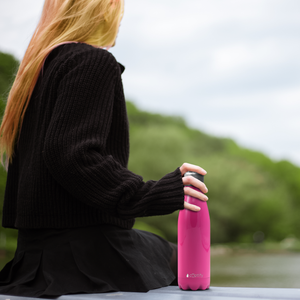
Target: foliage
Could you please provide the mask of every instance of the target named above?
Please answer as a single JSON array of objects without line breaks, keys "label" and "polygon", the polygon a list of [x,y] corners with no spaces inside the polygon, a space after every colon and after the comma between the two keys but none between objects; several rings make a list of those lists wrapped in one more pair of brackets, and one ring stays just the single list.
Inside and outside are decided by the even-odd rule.
[{"label": "foliage", "polygon": [[[131,152],[129,167],[132,171],[143,176],[145,180],[153,179],[157,180],[180,165],[185,161],[200,165],[208,171],[205,181],[209,189],[209,207],[211,219],[212,242],[216,243],[225,242],[252,242],[254,232],[263,231],[267,240],[281,240],[291,233],[299,237],[299,223],[298,218],[300,201],[299,186],[296,182],[300,182],[300,169],[286,161],[274,162],[261,153],[241,148],[232,140],[213,137],[196,130],[188,128],[182,119],[143,112],[139,112],[132,102],[127,103],[131,134]],[[170,215],[143,218],[138,221],[143,222],[161,230],[169,240],[176,242],[178,211]]]},{"label": "foliage", "polygon": [[[280,241],[291,235],[299,239],[300,233],[299,211],[300,207],[300,169],[287,161],[274,162],[264,154],[239,147],[233,140],[214,137],[197,130],[189,128],[181,117],[165,116],[141,111],[131,102],[127,102],[127,107],[130,125],[131,151],[129,163],[129,169],[143,176],[145,181],[152,179],[157,180],[178,167],[184,162],[189,162],[200,165],[208,171],[205,181],[209,189],[208,197],[210,198],[208,205],[210,210],[212,239],[212,243],[237,242],[249,243],[253,241],[253,234],[260,231],[264,233],[266,239],[270,241]],[[177,238],[177,225],[178,211],[172,214],[164,216],[156,216],[138,219],[135,227],[144,230],[148,230],[165,237],[171,241],[176,242]],[[2,100],[6,99],[18,62],[9,54],[0,53],[0,96]],[[16,237],[16,230],[0,228],[0,248],[11,248]],[[1,167],[0,172],[0,206],[2,211],[6,177],[5,171]],[[0,100],[2,107],[4,109],[4,102]]]},{"label": "foliage", "polygon": [[12,55],[0,52],[0,110],[1,116],[3,112],[5,107],[5,100],[7,97],[10,88],[13,82],[19,63]]}]

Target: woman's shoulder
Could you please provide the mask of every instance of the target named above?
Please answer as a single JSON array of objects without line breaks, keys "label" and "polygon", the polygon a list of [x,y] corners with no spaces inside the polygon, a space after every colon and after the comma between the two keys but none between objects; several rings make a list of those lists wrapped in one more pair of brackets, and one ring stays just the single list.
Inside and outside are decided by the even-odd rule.
[{"label": "woman's shoulder", "polygon": [[77,43],[67,43],[61,44],[52,50],[47,59],[47,64],[52,63],[60,66],[59,70],[60,69],[71,69],[79,66],[83,67],[88,65],[89,67],[94,66],[95,69],[101,65],[105,65],[110,67],[110,68],[119,70],[121,68],[120,65],[112,54],[106,50],[101,48],[95,47],[91,45],[83,43]]},{"label": "woman's shoulder", "polygon": [[118,64],[115,58],[111,53],[104,49],[93,46],[88,44],[82,43],[68,43],[58,46],[60,55],[60,56],[64,58],[64,60],[68,59],[69,60],[78,60],[82,61],[82,60],[86,61],[91,60],[97,61],[98,60],[107,60],[111,63],[116,65]]}]

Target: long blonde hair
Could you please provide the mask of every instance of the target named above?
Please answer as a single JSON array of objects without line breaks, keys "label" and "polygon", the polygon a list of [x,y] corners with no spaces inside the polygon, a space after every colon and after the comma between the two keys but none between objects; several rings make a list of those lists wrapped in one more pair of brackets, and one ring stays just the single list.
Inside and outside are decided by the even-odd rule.
[{"label": "long blonde hair", "polygon": [[86,43],[100,47],[109,47],[114,45],[124,8],[124,2],[121,0],[45,0],[42,15],[18,70],[14,83],[10,91],[0,130],[0,152],[2,165],[4,153],[6,156],[6,162],[11,161],[14,151],[21,129],[25,113],[27,108],[41,69],[44,61],[53,48],[62,43],[70,41]]}]

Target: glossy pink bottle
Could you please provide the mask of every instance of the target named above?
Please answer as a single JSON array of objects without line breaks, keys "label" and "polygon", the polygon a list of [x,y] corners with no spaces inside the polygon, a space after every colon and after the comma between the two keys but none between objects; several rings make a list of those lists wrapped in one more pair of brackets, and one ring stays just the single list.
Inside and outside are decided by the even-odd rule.
[{"label": "glossy pink bottle", "polygon": [[[189,203],[197,205],[201,208],[199,212],[195,212],[185,209],[184,209],[179,212],[178,226],[178,284],[181,289],[186,290],[204,290],[209,288],[210,284],[210,220],[208,208],[206,202],[189,196],[185,196],[185,201]],[[183,176],[193,176],[203,182],[204,181],[203,176],[194,172],[188,172]],[[198,190],[197,188],[191,186],[189,187]]]}]

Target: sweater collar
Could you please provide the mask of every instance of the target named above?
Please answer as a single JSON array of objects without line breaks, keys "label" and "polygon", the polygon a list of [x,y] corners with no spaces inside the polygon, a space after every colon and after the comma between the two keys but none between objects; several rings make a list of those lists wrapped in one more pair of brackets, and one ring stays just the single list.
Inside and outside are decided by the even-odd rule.
[{"label": "sweater collar", "polygon": [[125,68],[121,63],[118,63],[121,71],[121,74],[124,72]]}]

